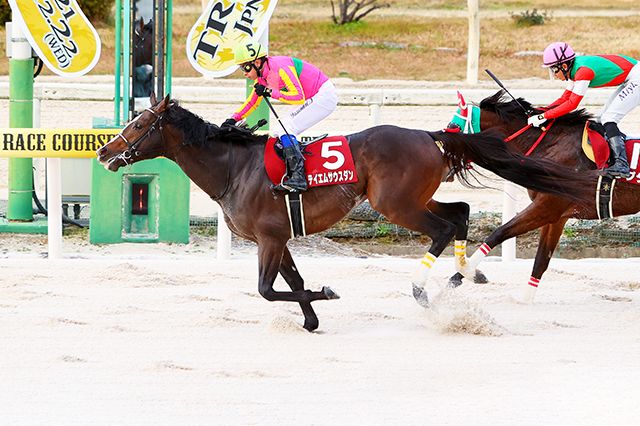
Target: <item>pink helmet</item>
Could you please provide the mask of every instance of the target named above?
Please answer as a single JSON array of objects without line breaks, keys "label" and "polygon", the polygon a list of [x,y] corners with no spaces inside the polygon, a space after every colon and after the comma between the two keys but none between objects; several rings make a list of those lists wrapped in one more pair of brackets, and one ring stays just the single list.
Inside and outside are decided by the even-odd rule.
[{"label": "pink helmet", "polygon": [[544,51],[543,56],[543,68],[548,68],[554,65],[557,65],[570,60],[574,58],[576,55],[573,49],[567,44],[563,42],[554,42],[547,46]]}]

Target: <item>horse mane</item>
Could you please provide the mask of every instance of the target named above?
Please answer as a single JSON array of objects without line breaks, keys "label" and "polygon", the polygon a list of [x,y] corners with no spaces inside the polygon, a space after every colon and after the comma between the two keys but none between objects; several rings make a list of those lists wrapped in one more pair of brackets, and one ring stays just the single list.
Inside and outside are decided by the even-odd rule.
[{"label": "horse mane", "polygon": [[205,147],[217,142],[230,142],[236,144],[265,144],[269,135],[258,135],[249,129],[242,129],[235,127],[222,129],[218,126],[207,121],[190,111],[180,106],[180,102],[176,99],[172,99],[169,106],[165,111],[165,123],[170,125],[178,129],[182,132],[185,145],[192,145],[200,147]]},{"label": "horse mane", "polygon": [[[532,110],[539,114],[544,111],[534,108],[531,103],[522,98],[518,98],[518,103],[514,100],[506,100],[506,91],[502,89],[493,95],[482,100],[479,106],[481,110],[485,110],[493,112],[499,116],[504,122],[509,123],[513,120],[525,116],[524,110],[519,106],[522,105],[527,110]],[[583,108],[568,113],[555,119],[557,125],[565,125],[569,126],[579,124],[584,125],[585,121],[595,118]]]}]

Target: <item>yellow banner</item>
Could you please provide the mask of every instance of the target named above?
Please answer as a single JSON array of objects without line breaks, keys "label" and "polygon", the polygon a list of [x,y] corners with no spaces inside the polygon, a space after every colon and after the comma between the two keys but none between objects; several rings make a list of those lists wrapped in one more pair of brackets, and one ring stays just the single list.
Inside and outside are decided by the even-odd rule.
[{"label": "yellow banner", "polygon": [[119,133],[119,129],[41,129],[19,128],[10,128],[8,129],[0,129],[0,157],[6,157],[15,158],[19,157],[28,158],[44,157],[53,158],[95,158],[97,151]]},{"label": "yellow banner", "polygon": [[99,35],[83,13],[75,0],[9,0],[13,15],[14,25],[21,25],[24,32],[31,46],[46,66],[53,72],[59,75],[68,77],[84,75],[92,69],[99,59],[101,51],[101,44]]},{"label": "yellow banner", "polygon": [[216,0],[210,0],[206,9],[188,34],[186,47],[188,60],[196,70],[204,75],[212,77],[222,77],[233,73],[237,68],[234,59],[234,52],[236,47],[244,38],[249,37],[258,40],[265,30],[276,6],[278,0],[240,0],[236,1]]}]

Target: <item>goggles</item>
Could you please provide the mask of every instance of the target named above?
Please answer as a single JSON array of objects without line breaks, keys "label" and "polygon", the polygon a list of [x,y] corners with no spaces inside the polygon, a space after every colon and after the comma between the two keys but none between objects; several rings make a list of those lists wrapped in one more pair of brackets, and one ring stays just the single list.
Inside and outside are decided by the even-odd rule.
[{"label": "goggles", "polygon": [[247,62],[245,63],[240,65],[240,68],[243,72],[248,73],[254,68],[253,62]]},{"label": "goggles", "polygon": [[551,71],[555,74],[556,74],[562,70],[562,69],[561,65],[554,65],[550,67]]}]

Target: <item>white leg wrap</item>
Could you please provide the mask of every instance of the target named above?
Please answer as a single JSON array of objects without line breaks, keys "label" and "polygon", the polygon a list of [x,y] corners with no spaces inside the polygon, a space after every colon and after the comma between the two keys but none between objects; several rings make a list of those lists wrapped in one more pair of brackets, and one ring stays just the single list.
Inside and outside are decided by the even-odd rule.
[{"label": "white leg wrap", "polygon": [[413,275],[412,282],[415,285],[421,288],[425,285],[430,272],[433,265],[436,259],[431,253],[427,252],[421,262],[418,268]]},{"label": "white leg wrap", "polygon": [[467,280],[473,281],[475,276],[475,271],[480,262],[484,259],[491,250],[487,244],[483,243],[469,259],[456,257],[456,263],[455,261],[456,270],[462,274]]},{"label": "white leg wrap", "polygon": [[530,304],[532,304],[539,284],[539,280],[531,276],[524,293],[523,299],[523,303]]}]

